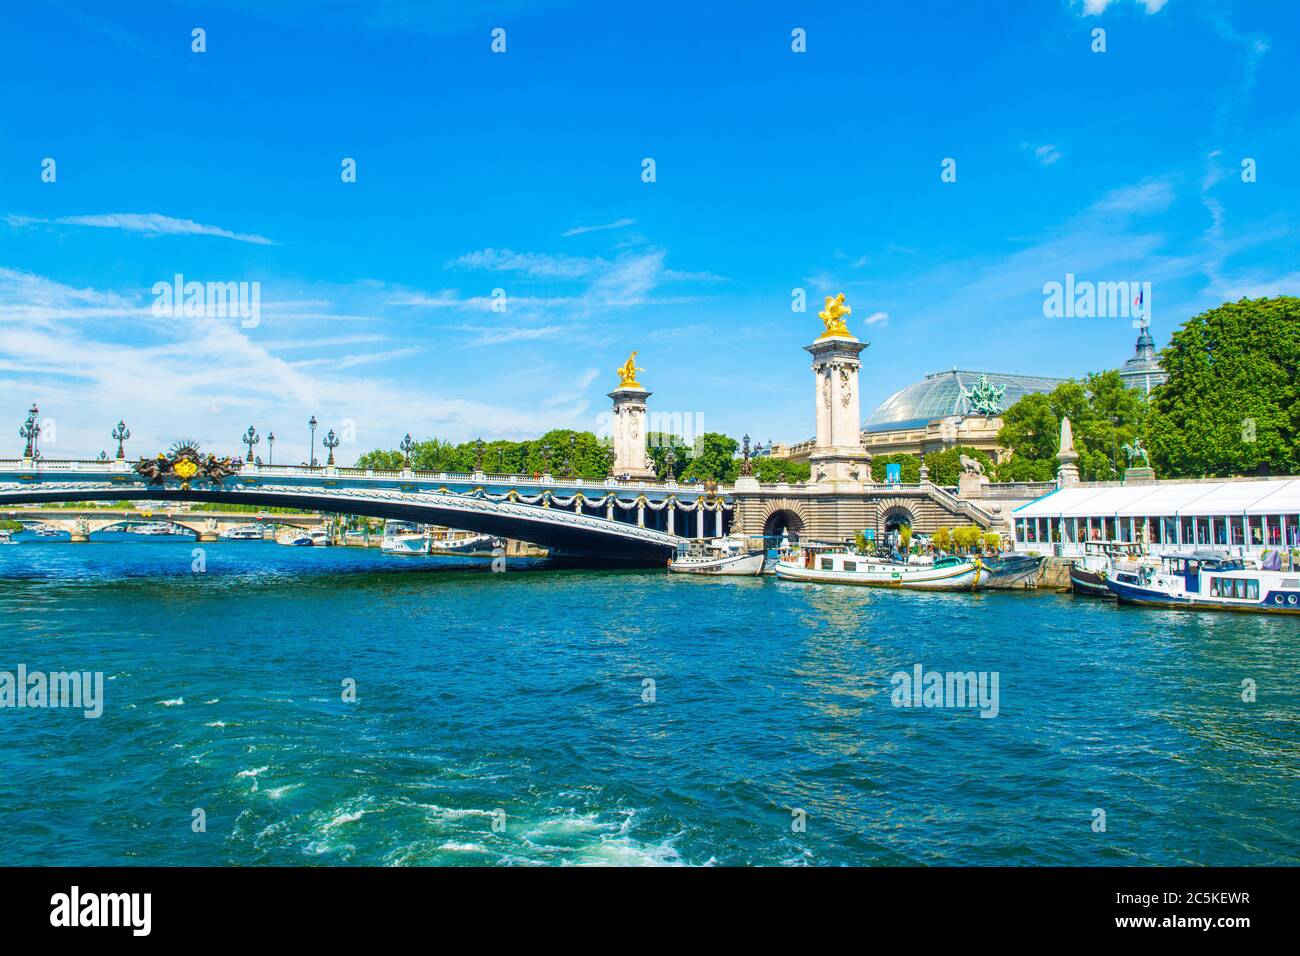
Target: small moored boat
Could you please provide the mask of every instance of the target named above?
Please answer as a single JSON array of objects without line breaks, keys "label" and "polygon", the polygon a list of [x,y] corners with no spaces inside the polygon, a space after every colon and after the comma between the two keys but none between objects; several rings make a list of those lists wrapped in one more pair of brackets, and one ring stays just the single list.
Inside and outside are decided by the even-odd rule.
[{"label": "small moored boat", "polygon": [[810,583],[829,583],[930,590],[971,591],[981,586],[983,564],[979,558],[943,557],[931,563],[914,565],[883,561],[846,551],[820,552],[801,549],[778,562],[775,573],[782,580]]},{"label": "small moored boat", "polygon": [[750,549],[742,538],[732,537],[706,540],[695,540],[679,545],[677,555],[669,563],[669,571],[677,573],[721,576],[759,576],[771,567],[766,551]]}]

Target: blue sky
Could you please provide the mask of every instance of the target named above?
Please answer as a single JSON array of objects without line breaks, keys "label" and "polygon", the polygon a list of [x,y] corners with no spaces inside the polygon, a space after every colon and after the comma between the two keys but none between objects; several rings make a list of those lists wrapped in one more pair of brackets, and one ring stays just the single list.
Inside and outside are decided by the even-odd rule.
[{"label": "blue sky", "polygon": [[[531,2],[115,3],[66,0],[8,10],[0,51],[0,402],[16,429],[32,400],[52,426],[48,457],[96,455],[120,416],[132,427],[131,452],[151,453],[181,436],[233,451],[248,424],[277,433],[276,461],[304,459],[309,415],[351,436],[340,459],[413,436],[522,438],[553,427],[599,428],[616,367],[636,348],[653,409],[702,416],[706,429],[795,441],[813,432],[807,345],[822,329],[815,310],[823,295],[846,292],[864,352],[863,413],[923,373],[958,367],[1066,376],[1119,365],[1136,337],[1128,318],[1043,318],[1043,285],[1073,272],[1081,281],[1151,281],[1154,337],[1203,309],[1243,295],[1300,293],[1298,6],[1289,0],[1041,0],[1037,2],[691,3]],[[152,287],[179,272],[189,280],[261,283],[261,322],[154,314]],[[809,311],[791,312],[793,288],[807,290]],[[340,181],[343,158],[356,159],[357,182]],[[193,28],[206,29],[207,52],[191,52]],[[1244,157],[1257,161],[1258,181],[1241,182]],[[943,159],[957,160],[957,182],[941,182]],[[506,30],[506,53],[491,52],[491,30]],[[791,51],[793,29],[806,30],[807,53]],[[1106,53],[1092,53],[1094,28],[1106,30]],[[643,158],[655,159],[657,181],[642,182]],[[506,312],[489,310],[495,288],[505,290]],[[55,159],[56,181],[41,181],[44,158]]]}]

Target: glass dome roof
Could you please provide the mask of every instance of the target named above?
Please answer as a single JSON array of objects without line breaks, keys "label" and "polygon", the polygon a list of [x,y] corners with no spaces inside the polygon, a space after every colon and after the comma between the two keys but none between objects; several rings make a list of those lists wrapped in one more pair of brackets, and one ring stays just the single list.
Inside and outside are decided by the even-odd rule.
[{"label": "glass dome roof", "polygon": [[1029,393],[1049,393],[1066,379],[961,370],[954,370],[933,373],[891,395],[872,412],[865,424],[865,431],[877,432],[920,427],[933,420],[972,414],[967,395],[986,377],[990,385],[1006,389],[1000,406],[1004,410]]}]

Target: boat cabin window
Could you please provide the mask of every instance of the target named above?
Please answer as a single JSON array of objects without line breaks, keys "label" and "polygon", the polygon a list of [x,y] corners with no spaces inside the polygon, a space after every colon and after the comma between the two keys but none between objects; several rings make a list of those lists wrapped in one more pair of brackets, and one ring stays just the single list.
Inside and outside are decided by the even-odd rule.
[{"label": "boat cabin window", "polygon": [[821,570],[833,570],[833,559],[826,557],[820,560],[820,566]]},{"label": "boat cabin window", "polygon": [[858,568],[856,562],[852,561],[845,561],[843,564],[843,571],[854,571]]},{"label": "boat cabin window", "polygon": [[1210,596],[1215,597],[1251,600],[1259,600],[1259,583],[1258,579],[1211,577],[1210,582]]}]

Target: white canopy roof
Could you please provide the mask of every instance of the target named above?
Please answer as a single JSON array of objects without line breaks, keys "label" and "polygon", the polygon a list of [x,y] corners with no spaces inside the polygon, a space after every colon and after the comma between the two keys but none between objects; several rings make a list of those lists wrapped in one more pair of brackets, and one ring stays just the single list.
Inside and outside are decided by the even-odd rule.
[{"label": "white canopy roof", "polygon": [[1064,517],[1191,516],[1300,513],[1300,479],[1284,478],[1217,482],[1202,482],[1094,488],[1074,487],[1058,490],[1016,509],[1012,514],[1017,518]]}]

